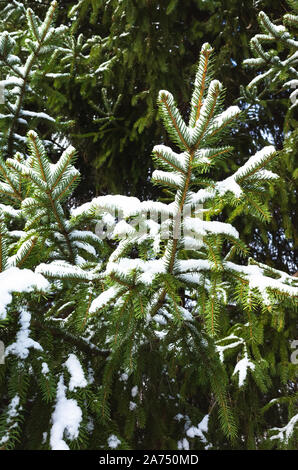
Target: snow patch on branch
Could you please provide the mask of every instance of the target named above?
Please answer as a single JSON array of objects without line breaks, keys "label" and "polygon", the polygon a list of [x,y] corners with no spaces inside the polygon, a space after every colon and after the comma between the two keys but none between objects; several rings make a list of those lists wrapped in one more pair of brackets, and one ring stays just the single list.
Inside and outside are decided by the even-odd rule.
[{"label": "snow patch on branch", "polygon": [[22,292],[30,292],[36,289],[40,291],[46,291],[50,286],[47,280],[39,273],[35,273],[28,269],[20,269],[16,267],[11,267],[0,274],[0,319],[3,320],[6,318],[6,310],[7,306],[11,303],[12,299],[12,294],[15,292],[21,293]]},{"label": "snow patch on branch", "polygon": [[71,440],[76,439],[79,434],[79,428],[82,418],[82,411],[78,405],[76,400],[66,398],[66,387],[63,380],[63,375],[61,375],[57,387],[57,397],[55,409],[52,415],[52,425],[50,437],[50,445],[52,450],[70,450],[64,439],[64,434],[66,434],[67,438]]},{"label": "snow patch on branch", "polygon": [[258,290],[261,294],[263,298],[263,302],[268,305],[272,304],[268,295],[268,290],[276,290],[282,292],[291,296],[298,296],[298,288],[294,285],[290,285],[289,282],[293,281],[294,278],[281,271],[273,270],[280,275],[280,279],[275,279],[271,277],[264,275],[263,271],[264,269],[256,265],[250,265],[246,266],[240,265],[228,261],[223,265],[229,270],[234,271],[239,273],[244,274],[249,283],[249,287],[252,289],[254,288]]},{"label": "snow patch on branch", "polygon": [[70,354],[67,360],[64,364],[64,365],[67,369],[71,377],[70,379],[69,386],[69,390],[72,391],[76,389],[77,387],[82,388],[86,387],[87,385],[87,381],[85,378],[84,372],[80,363],[80,362],[75,354]]},{"label": "snow patch on branch", "polygon": [[108,446],[112,449],[114,449],[118,447],[121,443],[121,442],[116,435],[113,434],[109,436],[108,441]]},{"label": "snow patch on branch", "polygon": [[254,370],[256,368],[255,367],[254,363],[249,360],[246,349],[244,355],[244,356],[236,365],[234,370],[233,375],[239,373],[239,387],[243,386],[246,379],[248,369]]},{"label": "snow patch on branch", "polygon": [[13,425],[12,423],[14,418],[16,418],[21,410],[22,410],[22,406],[20,406],[20,399],[19,395],[15,395],[8,406],[6,422],[6,426],[7,430],[6,434],[0,439],[0,445],[2,445],[9,441],[10,436],[9,435],[9,431],[17,426],[16,421]]},{"label": "snow patch on branch", "polygon": [[21,327],[16,337],[16,341],[7,347],[5,354],[6,356],[12,354],[22,359],[26,359],[29,354],[29,349],[31,348],[42,351],[43,349],[40,344],[29,337],[30,331],[29,326],[30,328],[31,314],[25,310],[22,310],[20,316],[19,323]]},{"label": "snow patch on branch", "polygon": [[290,438],[294,432],[295,427],[298,423],[298,414],[294,415],[296,416],[293,416],[287,425],[281,428],[275,427],[270,430],[273,431],[278,431],[278,433],[270,437],[271,440],[278,439],[285,442],[287,444]]},{"label": "snow patch on branch", "polygon": [[120,287],[115,287],[113,286],[108,289],[100,294],[97,298],[92,301],[90,308],[90,314],[94,313],[102,308],[114,299],[116,298],[121,289]]}]

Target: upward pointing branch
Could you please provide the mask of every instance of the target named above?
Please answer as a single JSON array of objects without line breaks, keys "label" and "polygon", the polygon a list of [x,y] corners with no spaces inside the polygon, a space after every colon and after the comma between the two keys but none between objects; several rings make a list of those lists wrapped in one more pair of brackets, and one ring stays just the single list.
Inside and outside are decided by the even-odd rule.
[{"label": "upward pointing branch", "polygon": [[[40,39],[37,43],[36,49],[31,53],[26,62],[24,68],[24,74],[22,77],[22,84],[20,87],[20,92],[16,102],[16,109],[11,125],[9,132],[8,140],[8,144],[7,151],[8,157],[12,158],[14,150],[14,134],[16,129],[25,95],[27,85],[31,70],[39,54],[45,40],[47,34],[49,30],[53,18],[54,12],[57,6],[57,2],[58,1],[54,0],[51,4],[43,24],[42,33]],[[28,16],[30,13],[28,11]]]},{"label": "upward pointing branch", "polygon": [[209,58],[212,51],[211,49],[202,51],[202,53],[205,59],[204,63],[204,67],[202,79],[202,83],[200,89],[200,93],[197,108],[194,126],[200,116],[200,113],[203,102],[203,97],[205,89],[206,78],[207,74],[208,64]]}]

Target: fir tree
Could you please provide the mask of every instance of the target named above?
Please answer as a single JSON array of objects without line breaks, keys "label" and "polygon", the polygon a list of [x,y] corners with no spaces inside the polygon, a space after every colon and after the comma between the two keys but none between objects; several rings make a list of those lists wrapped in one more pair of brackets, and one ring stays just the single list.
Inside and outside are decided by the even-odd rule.
[{"label": "fir tree", "polygon": [[[274,232],[278,234],[281,223],[284,229],[283,237],[288,239],[295,258],[296,259],[298,244],[297,221],[297,177],[298,173],[297,164],[297,89],[298,85],[297,58],[298,43],[294,36],[297,30],[298,12],[298,1],[288,1],[291,11],[283,16],[283,25],[276,25],[263,11],[259,13],[258,19],[263,32],[252,38],[250,43],[254,58],[248,59],[243,62],[246,67],[255,69],[259,72],[254,79],[250,82],[245,91],[241,88],[252,109],[263,108],[267,104],[267,99],[272,100],[272,94],[278,97],[281,106],[287,104],[287,111],[283,124],[283,131],[282,154],[281,163],[278,170],[281,180],[272,205],[275,209],[275,216],[273,222]],[[293,266],[288,268],[295,272],[295,262]],[[276,236],[273,232],[272,238]]]},{"label": "fir tree", "polygon": [[231,449],[294,448],[297,444],[297,416],[296,365],[290,361],[290,338],[296,339],[297,278],[249,258],[247,248],[237,230],[225,220],[225,207],[232,206],[235,218],[249,212],[262,222],[271,216],[262,196],[279,179],[272,165],[279,155],[273,146],[265,146],[227,178],[217,179],[215,171],[224,157],[230,163],[234,149],[226,144],[226,134],[242,115],[237,105],[223,109],[225,89],[213,76],[213,50],[207,42],[202,47],[195,77],[188,123],[182,116],[170,92],[161,89],[157,98],[160,114],[174,148],[163,144],[154,146],[153,155],[158,168],[152,174],[153,183],[165,187],[168,201],[141,201],[137,198],[117,195],[101,196],[69,212],[70,197],[80,175],[74,167],[75,149],[69,146],[55,164],[51,161],[41,140],[33,129],[28,134],[28,152],[1,161],[0,252],[0,300],[1,338],[5,344],[5,364],[0,366],[1,419],[0,428],[1,449],[126,449]]},{"label": "fir tree", "polygon": [[[90,195],[111,193],[132,194],[142,198],[155,198],[161,191],[150,184],[148,175],[152,172],[151,148],[156,142],[170,143],[157,115],[156,98],[159,89],[168,87],[174,93],[183,116],[187,115],[193,65],[197,58],[198,45],[203,39],[215,45],[217,51],[214,67],[218,78],[228,89],[227,104],[236,104],[240,86],[255,77],[252,69],[241,67],[243,59],[249,57],[249,41],[251,34],[258,30],[257,16],[260,6],[274,18],[280,18],[289,8],[285,1],[264,0],[260,3],[254,0],[190,1],[181,9],[181,2],[146,0],[119,2],[115,0],[93,3],[88,0],[80,2],[70,0],[61,8],[55,10],[56,24],[69,24],[69,29],[55,49],[54,54],[42,61],[31,85],[37,93],[27,95],[29,111],[42,112],[53,117],[59,122],[57,135],[55,122],[38,118],[31,124],[42,138],[47,149],[53,141],[56,149],[65,150],[68,140],[77,150],[81,157],[76,161],[82,177],[73,197],[82,202],[89,199]],[[248,215],[235,222],[245,241],[252,249],[257,260],[292,273],[297,272],[296,255],[296,203],[292,156],[283,157],[284,164],[277,172],[282,176],[275,195],[270,194],[271,211],[274,215],[266,227]],[[274,87],[269,87],[258,106],[247,106],[247,98],[240,100],[240,106],[247,114],[247,118],[238,126],[232,127],[226,144],[234,146],[233,170],[245,162],[247,152],[251,155],[270,142],[278,149],[282,149],[284,116],[288,108],[287,92],[278,93],[278,82]],[[20,46],[28,31],[26,20],[26,6],[31,7],[39,18],[44,18],[48,7],[47,3],[28,0],[24,3],[2,0],[0,31],[8,30]],[[228,175],[231,168],[223,160],[220,167],[214,169],[220,176],[223,171]],[[284,188],[283,179],[290,183],[290,191]],[[60,126],[70,120],[72,125]],[[55,158],[55,150],[50,157]]]},{"label": "fir tree", "polygon": [[[45,18],[42,22],[29,7],[26,11],[23,6],[18,4],[20,11],[26,14],[27,24],[27,32],[20,31],[16,34],[5,31],[0,34],[0,57],[1,75],[3,79],[0,83],[4,90],[4,102],[1,106],[3,110],[0,116],[1,122],[0,142],[4,156],[12,157],[16,150],[24,151],[25,134],[30,126],[36,126],[36,122],[46,120],[52,124],[52,132],[56,130],[57,126],[55,119],[44,112],[44,104],[40,103],[40,96],[38,105],[42,110],[28,109],[38,94],[36,83],[37,78],[44,65],[50,58],[53,52],[61,42],[66,29],[63,25],[57,28],[52,26],[54,13],[58,2],[53,1],[46,14]],[[10,18],[12,12],[10,4],[1,12]]]}]

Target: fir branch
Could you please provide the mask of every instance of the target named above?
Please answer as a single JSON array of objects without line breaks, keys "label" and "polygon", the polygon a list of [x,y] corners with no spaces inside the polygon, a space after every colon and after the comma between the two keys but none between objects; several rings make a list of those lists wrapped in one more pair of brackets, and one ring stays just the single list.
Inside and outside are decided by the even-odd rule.
[{"label": "fir branch", "polygon": [[22,84],[20,87],[20,91],[17,100],[15,108],[14,116],[9,130],[7,150],[8,156],[12,157],[13,153],[14,143],[14,136],[16,127],[19,120],[20,115],[23,103],[28,82],[32,68],[41,50],[43,44],[52,22],[54,12],[57,6],[57,1],[55,0],[51,2],[51,5],[47,13],[45,21],[43,25],[42,31],[38,45],[34,51],[30,55],[27,59],[24,68],[24,74],[22,77]]}]

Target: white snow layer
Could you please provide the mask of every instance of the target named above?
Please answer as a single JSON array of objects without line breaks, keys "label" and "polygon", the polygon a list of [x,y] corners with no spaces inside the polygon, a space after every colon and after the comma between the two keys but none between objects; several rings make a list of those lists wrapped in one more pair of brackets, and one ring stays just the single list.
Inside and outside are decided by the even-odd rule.
[{"label": "white snow layer", "polygon": [[235,180],[244,176],[245,174],[253,169],[264,161],[268,157],[274,153],[275,153],[275,147],[273,146],[266,146],[255,154],[256,155],[251,156],[247,162],[241,167],[237,170],[235,174],[233,175]]},{"label": "white snow layer", "polygon": [[287,425],[281,428],[275,427],[270,430],[273,431],[279,431],[278,433],[270,437],[271,440],[278,439],[287,443],[294,431],[294,429],[298,422],[298,414],[294,415],[296,416],[293,416]]},{"label": "white snow layer", "polygon": [[[174,152],[171,148],[162,144],[154,146],[153,151],[157,157],[159,157],[162,161],[169,161],[168,158],[170,158],[170,167],[172,162],[175,166],[185,171],[187,170],[187,165],[189,158],[187,152],[185,152],[178,154]],[[164,156],[165,160],[162,159]]]},{"label": "white snow layer", "polygon": [[118,276],[128,275],[134,270],[140,272],[138,279],[141,282],[147,285],[151,285],[156,275],[160,273],[164,273],[166,268],[163,259],[145,261],[137,258],[135,259],[123,258],[116,262],[109,262],[107,266],[106,273],[109,274],[114,273],[120,275]]},{"label": "white snow layer", "polygon": [[12,206],[4,204],[0,204],[0,214],[2,210],[3,211],[5,215],[6,214],[14,218],[15,217],[20,217],[21,215],[21,211],[19,210],[14,209]]},{"label": "white snow layer", "polygon": [[48,264],[42,263],[35,268],[35,273],[40,274],[51,277],[64,278],[73,277],[84,278],[90,280],[92,280],[94,276],[92,272],[85,271],[78,266],[72,265],[62,260],[58,260]]},{"label": "white snow layer", "polygon": [[298,292],[298,288],[285,282],[293,281],[293,278],[285,273],[278,271],[280,275],[280,279],[274,279],[270,277],[263,274],[263,269],[256,265],[252,265],[244,266],[235,264],[227,261],[224,265],[227,269],[238,272],[245,275],[249,283],[250,288],[254,288],[258,289],[261,294],[263,298],[264,303],[269,304],[271,303],[268,294],[267,289],[275,289],[279,291],[284,292],[292,296],[296,296]]},{"label": "white snow layer", "polygon": [[35,112],[26,110],[22,110],[20,114],[23,116],[27,116],[31,117],[40,118],[52,121],[53,123],[56,120],[47,114],[43,112]]},{"label": "white snow layer", "polygon": [[105,212],[109,212],[115,215],[117,214],[118,218],[125,218],[142,213],[145,214],[148,212],[165,214],[169,214],[173,215],[173,210],[170,205],[167,205],[160,202],[146,201],[141,202],[138,198],[134,197],[119,195],[108,195],[95,198],[90,202],[83,204],[83,205],[71,210],[71,214],[76,217],[94,210],[99,215]]},{"label": "white snow layer", "polygon": [[22,406],[20,406],[20,397],[17,395],[15,395],[8,406],[6,422],[7,428],[8,429],[6,434],[0,439],[0,446],[9,440],[9,432],[12,428],[16,426],[16,423],[10,426],[9,425],[18,414],[18,413],[22,408]]},{"label": "white snow layer", "polygon": [[90,308],[90,313],[93,313],[97,311],[106,305],[116,297],[121,288],[112,286],[107,290],[101,293],[97,298],[92,301]]},{"label": "white snow layer", "polygon": [[78,359],[75,354],[70,354],[67,360],[64,364],[66,368],[67,368],[70,375],[71,376],[69,384],[69,390],[72,391],[76,389],[78,387],[83,388],[87,386],[87,380],[85,379],[84,372],[81,365],[79,360]]},{"label": "white snow layer", "polygon": [[187,439],[185,438],[181,439],[183,440],[178,441],[177,446],[178,446],[178,450],[189,450],[189,443]]},{"label": "white snow layer", "polygon": [[235,118],[241,112],[238,106],[231,106],[223,112],[214,119],[213,124],[215,126],[218,128],[230,121],[230,120]]},{"label": "white snow layer", "polygon": [[137,405],[135,402],[131,401],[130,400],[129,409],[131,411],[136,410],[134,409],[138,406]]},{"label": "white snow layer", "polygon": [[254,370],[255,366],[249,359],[246,351],[245,350],[244,357],[244,358],[239,361],[238,362],[235,367],[233,374],[234,375],[239,372],[239,387],[243,387],[247,374],[247,370],[249,369]]},{"label": "white snow layer", "polygon": [[42,291],[47,290],[50,286],[48,282],[41,274],[35,273],[28,269],[20,269],[16,267],[11,267],[0,274],[0,319],[2,320],[6,318],[6,309],[8,305],[12,300],[12,292],[30,292],[36,289]]},{"label": "white snow layer", "polygon": [[57,388],[57,397],[55,409],[52,415],[52,425],[50,437],[50,445],[52,450],[70,450],[64,439],[64,432],[68,439],[72,440],[77,438],[79,434],[79,428],[82,417],[82,412],[75,399],[67,399],[65,394],[66,390],[63,379],[61,374]]},{"label": "white snow layer", "polygon": [[216,221],[208,221],[200,220],[199,218],[195,218],[187,217],[184,221],[184,228],[187,230],[192,230],[196,233],[198,233],[203,236],[208,233],[219,234],[224,234],[231,237],[235,238],[239,238],[239,234],[237,230],[230,224]]},{"label": "white snow layer", "polygon": [[20,314],[19,325],[20,323],[21,327],[16,336],[16,342],[13,343],[6,348],[5,355],[13,354],[22,359],[28,358],[29,350],[31,348],[42,351],[43,349],[40,344],[29,337],[30,331],[29,326],[30,328],[31,314],[25,310],[22,310]]},{"label": "white snow layer", "polygon": [[117,436],[113,434],[111,435],[110,435],[108,439],[108,443],[109,447],[113,449],[117,448],[120,443],[121,445],[121,441],[117,438]]},{"label": "white snow layer", "polygon": [[42,365],[42,373],[43,375],[47,375],[49,372],[49,368],[47,363],[45,362],[43,362]]},{"label": "white snow layer", "polygon": [[222,363],[224,360],[224,351],[238,346],[242,344],[244,344],[244,340],[232,334],[232,335],[229,336],[224,338],[221,340],[219,341],[221,342],[225,341],[229,339],[235,339],[237,340],[233,342],[226,345],[220,346],[222,345],[216,345],[216,349],[219,354],[220,360]]},{"label": "white snow layer", "polygon": [[198,437],[205,443],[207,443],[206,437],[204,436],[203,432],[208,432],[208,426],[209,416],[207,413],[198,425],[197,427],[195,426],[191,426],[186,432],[187,436],[191,438]]},{"label": "white snow layer", "polygon": [[[233,174],[224,180],[217,182],[213,188],[200,189],[197,193],[193,193],[189,202],[193,204],[202,203],[208,199],[214,198],[216,194],[223,195],[230,190],[238,199],[242,195],[242,190],[237,181],[256,168],[260,165],[261,166],[262,162],[275,152],[274,146],[266,146],[248,159],[248,161]],[[258,171],[259,176],[263,178],[271,179],[279,177],[273,173],[266,170],[266,172],[261,168]]]}]

